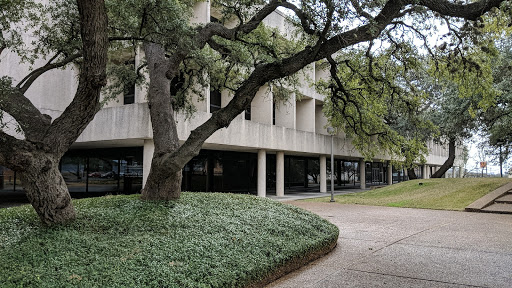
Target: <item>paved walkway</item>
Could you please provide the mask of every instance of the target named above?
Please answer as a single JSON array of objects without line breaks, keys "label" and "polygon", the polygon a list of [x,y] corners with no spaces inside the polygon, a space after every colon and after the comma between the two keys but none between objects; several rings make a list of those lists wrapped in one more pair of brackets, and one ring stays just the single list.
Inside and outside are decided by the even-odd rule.
[{"label": "paved walkway", "polygon": [[429,210],[351,205],[342,205],[334,203],[288,202],[311,211],[329,220],[340,228],[340,235],[337,248],[326,256],[272,283],[267,287],[512,287],[512,215],[508,215]]}]

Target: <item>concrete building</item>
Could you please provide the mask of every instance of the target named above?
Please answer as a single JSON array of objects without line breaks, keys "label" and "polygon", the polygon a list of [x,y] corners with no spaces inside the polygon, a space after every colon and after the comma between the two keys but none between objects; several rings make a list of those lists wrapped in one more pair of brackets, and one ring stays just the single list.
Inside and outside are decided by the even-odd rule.
[{"label": "concrete building", "polygon": [[[361,155],[343,134],[332,136],[326,132],[327,120],[322,111],[324,96],[319,94],[309,85],[305,84],[301,89],[302,97],[291,94],[285,103],[275,103],[271,87],[264,87],[259,90],[249,109],[233,120],[229,127],[217,131],[204,143],[202,152],[188,163],[183,171],[183,189],[190,191],[224,191],[256,194],[263,197],[268,193],[274,193],[279,196],[291,191],[329,191],[330,175],[336,178],[336,189],[343,187],[365,187],[372,185],[390,184],[407,179],[405,171],[399,167],[391,167],[388,157],[384,155],[370,161],[364,161]],[[144,89],[140,87],[133,87],[113,101],[108,102],[78,139],[62,160],[61,169],[71,192],[95,193],[138,192],[143,186],[147,177],[154,148],[149,110]],[[36,81],[27,93],[31,101],[44,113],[56,118],[70,102],[77,85],[76,72],[71,68],[49,72]],[[227,92],[205,91],[206,100],[195,102],[197,113],[189,120],[182,114],[177,115],[179,138],[183,142],[192,130],[209,118],[212,112],[229,104],[230,96]],[[427,159],[427,164],[417,169],[417,175],[427,179],[448,157],[447,148],[429,143],[430,153]],[[13,76],[18,80],[28,72],[28,66],[19,64],[19,59],[15,54],[3,53],[0,65],[0,76],[7,75]],[[196,4],[194,21],[200,23],[209,22],[216,13],[210,10],[209,1]],[[20,189],[15,173],[4,168],[1,176],[0,189]],[[314,64],[304,70],[309,79],[319,80],[328,76],[326,72]],[[286,30],[286,19],[277,11],[266,20],[267,24]],[[330,172],[331,136],[334,144],[335,172]],[[136,64],[143,58],[142,53],[137,53]]]}]

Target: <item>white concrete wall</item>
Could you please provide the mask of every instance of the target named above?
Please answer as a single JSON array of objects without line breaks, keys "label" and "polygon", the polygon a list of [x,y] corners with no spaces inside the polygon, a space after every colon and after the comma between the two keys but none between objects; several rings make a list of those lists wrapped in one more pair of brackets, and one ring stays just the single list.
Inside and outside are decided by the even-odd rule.
[{"label": "white concrete wall", "polygon": [[303,97],[301,100],[296,102],[296,129],[299,130],[311,132],[315,132],[315,100],[311,98],[307,97]]},{"label": "white concrete wall", "polygon": [[292,94],[289,100],[285,102],[276,103],[276,126],[284,127],[292,129],[296,129],[296,103],[295,96],[296,95]]},{"label": "white concrete wall", "polygon": [[271,93],[268,88],[268,86],[262,86],[258,91],[251,104],[251,121],[257,122],[259,123],[272,125],[272,118],[273,102]]},{"label": "white concrete wall", "polygon": [[328,121],[326,117],[324,115],[322,110],[323,108],[323,102],[321,102],[317,100],[314,101],[316,101],[315,106],[315,132],[319,134],[321,134],[328,135],[326,127],[328,126]]},{"label": "white concrete wall", "polygon": [[86,142],[105,141],[129,139],[152,139],[152,130],[150,120],[149,110],[146,103],[136,103],[129,105],[125,105],[118,107],[106,108],[99,111],[92,122],[88,126],[77,140],[77,142]]},{"label": "white concrete wall", "polygon": [[[24,95],[34,104],[34,106],[43,110],[54,119],[60,115],[71,102],[75,94],[78,85],[77,70],[73,65],[70,65],[64,70],[57,69],[49,71],[40,76],[31,86]],[[15,54],[5,50],[0,56],[0,77],[5,76],[12,77],[15,85],[31,72],[29,63],[21,63],[21,59]],[[36,60],[33,67],[36,68],[42,67],[47,62],[44,60]]]},{"label": "white concrete wall", "polygon": [[302,85],[298,88],[299,92],[308,97],[310,97],[314,99],[323,100],[323,97],[319,96],[314,86],[313,85],[315,81],[316,76],[315,75],[315,64],[313,63],[308,65],[299,72],[297,74],[299,81]]},{"label": "white concrete wall", "polygon": [[191,20],[191,23],[196,24],[202,24],[210,22],[210,4],[209,0],[204,2],[199,2],[194,5],[194,14]]}]

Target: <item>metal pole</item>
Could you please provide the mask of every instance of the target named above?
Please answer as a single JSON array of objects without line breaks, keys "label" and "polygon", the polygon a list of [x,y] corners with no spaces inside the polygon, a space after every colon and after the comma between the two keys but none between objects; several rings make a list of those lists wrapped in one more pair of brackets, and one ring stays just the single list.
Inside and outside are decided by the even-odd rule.
[{"label": "metal pole", "polygon": [[331,137],[331,198],[330,202],[335,202],[334,197],[334,179],[333,174],[334,176],[334,163],[333,146],[333,140],[334,136],[332,134]]},{"label": "metal pole", "polygon": [[502,154],[502,145],[500,145],[500,153],[499,155],[500,159],[499,157],[500,163],[500,175],[501,179],[503,177],[502,168],[502,161],[503,163]]}]

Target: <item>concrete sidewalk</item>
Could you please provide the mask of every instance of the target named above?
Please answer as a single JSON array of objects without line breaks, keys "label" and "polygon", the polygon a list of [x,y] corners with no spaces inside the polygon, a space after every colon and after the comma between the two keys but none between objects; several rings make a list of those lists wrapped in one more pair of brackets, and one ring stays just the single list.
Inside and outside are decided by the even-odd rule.
[{"label": "concrete sidewalk", "polygon": [[340,235],[337,248],[326,256],[272,283],[266,287],[512,287],[512,215],[491,214],[445,211],[351,205],[342,205],[334,203],[288,202],[294,205],[307,209],[329,220],[340,228]]},{"label": "concrete sidewalk", "polygon": [[[304,192],[300,191],[298,192],[294,192],[286,191],[284,196],[278,197],[274,194],[267,193],[266,197],[277,201],[284,202],[294,201],[298,200],[316,198],[327,197],[331,197],[331,192]],[[340,195],[356,193],[366,191],[370,189],[362,189],[350,188],[352,189],[347,189],[334,191],[333,195]]]}]

